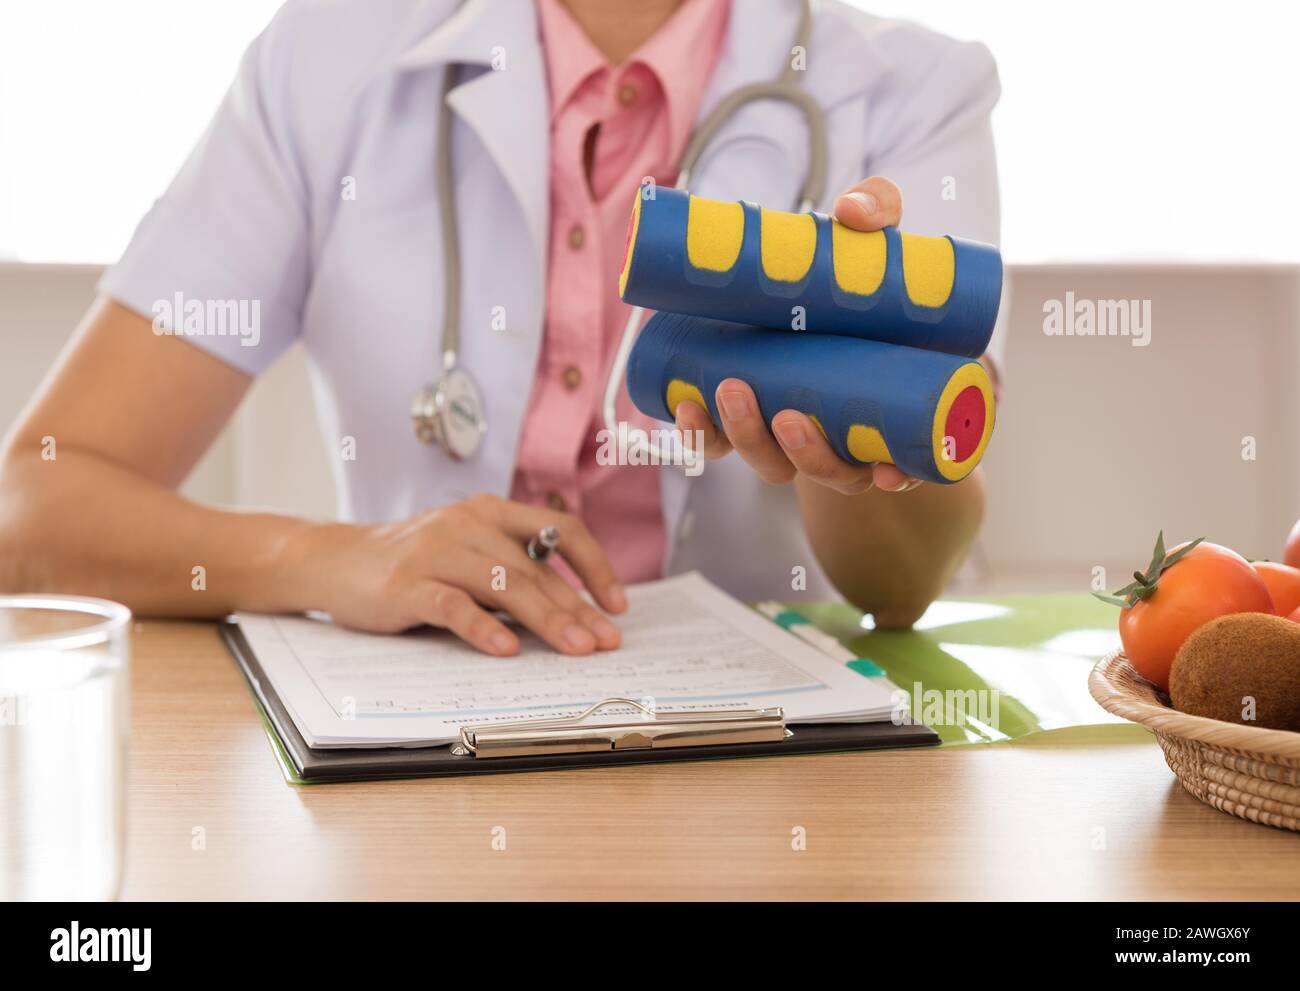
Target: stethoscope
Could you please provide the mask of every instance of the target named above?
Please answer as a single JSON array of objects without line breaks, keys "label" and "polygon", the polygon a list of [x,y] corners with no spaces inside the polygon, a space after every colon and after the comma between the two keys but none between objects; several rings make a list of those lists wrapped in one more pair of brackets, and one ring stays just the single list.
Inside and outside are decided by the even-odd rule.
[{"label": "stethoscope", "polygon": [[[453,196],[450,145],[451,117],[447,96],[455,81],[450,66],[445,75],[437,127],[438,156],[436,170],[445,272],[442,342],[442,375],[438,383],[421,388],[412,402],[411,415],[418,440],[439,446],[455,460],[467,460],[477,452],[486,431],[485,408],[482,390],[472,375],[458,364],[460,289],[459,238]],[[811,210],[822,198],[828,149],[823,110],[797,82],[796,51],[806,56],[812,28],[813,0],[805,0],[789,63],[780,76],[771,82],[748,84],[727,95],[696,130],[679,163],[676,189],[687,188],[692,171],[706,148],[732,115],[751,102],[771,100],[790,103],[803,112],[809,132],[809,166],[801,188],[799,212]],[[602,408],[603,425],[617,437],[621,432],[615,405],[644,309],[636,306],[629,315],[605,385]],[[629,445],[643,453],[651,446],[643,431],[626,431]]]}]

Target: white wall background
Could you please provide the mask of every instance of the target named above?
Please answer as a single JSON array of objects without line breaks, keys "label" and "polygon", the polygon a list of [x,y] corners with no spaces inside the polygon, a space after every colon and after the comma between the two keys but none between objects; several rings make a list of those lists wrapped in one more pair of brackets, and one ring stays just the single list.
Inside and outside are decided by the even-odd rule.
[{"label": "white wall background", "polygon": [[[1300,378],[1300,266],[1166,266],[1131,264],[1120,266],[1017,266],[1014,270],[1006,392],[985,464],[992,496],[984,544],[998,587],[1085,588],[1093,565],[1105,566],[1114,586],[1124,584],[1160,529],[1177,541],[1202,535],[1254,558],[1281,559],[1283,540],[1300,512],[1300,414],[1295,385]],[[1127,338],[1050,337],[1043,334],[1043,300],[1063,298],[1068,290],[1081,299],[1151,299],[1153,328],[1150,346],[1136,349]]]},{"label": "white wall background", "polygon": [[987,43],[997,60],[1004,93],[994,116],[1004,208],[1004,252],[1015,262],[1150,260],[1241,261],[1300,261],[1300,129],[1295,126],[1300,77],[1295,41],[1300,34],[1300,4],[1270,0],[1057,0],[1035,4],[1010,0],[849,0],[875,13],[915,20],[956,37]]},{"label": "white wall background", "polygon": [[[1300,261],[1300,128],[1294,126],[1300,71],[1294,43],[1300,32],[1300,4],[1263,0],[1058,0],[1038,4],[1006,0],[849,0],[877,14],[910,18],[952,35],[986,42],[998,60],[1005,93],[995,116],[1003,188],[1004,251],[1013,262],[1149,260]],[[193,144],[233,73],[242,49],[279,6],[278,0],[4,0],[0,5],[0,256],[38,261],[108,262],[117,256],[140,217]]]},{"label": "white wall background", "polygon": [[3,0],[0,4],[0,256],[28,261],[107,262],[119,256],[136,224],[170,180],[201,133],[232,78],[243,50],[279,6],[279,0]]}]

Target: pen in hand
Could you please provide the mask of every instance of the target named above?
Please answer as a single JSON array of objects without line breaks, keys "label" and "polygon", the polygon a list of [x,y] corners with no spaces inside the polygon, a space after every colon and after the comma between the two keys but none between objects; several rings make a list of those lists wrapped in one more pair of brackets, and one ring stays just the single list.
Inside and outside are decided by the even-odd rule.
[{"label": "pen in hand", "polygon": [[559,540],[559,532],[555,526],[547,526],[540,529],[537,534],[530,539],[527,545],[527,554],[533,561],[544,561],[558,544]]}]

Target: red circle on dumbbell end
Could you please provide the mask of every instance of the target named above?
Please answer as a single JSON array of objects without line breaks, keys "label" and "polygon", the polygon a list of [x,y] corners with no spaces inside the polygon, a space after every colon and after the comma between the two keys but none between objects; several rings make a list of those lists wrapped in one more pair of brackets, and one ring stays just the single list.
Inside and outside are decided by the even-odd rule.
[{"label": "red circle on dumbbell end", "polygon": [[954,400],[946,418],[944,436],[953,438],[953,461],[961,463],[975,453],[983,436],[987,412],[983,393],[977,386],[967,386]]}]

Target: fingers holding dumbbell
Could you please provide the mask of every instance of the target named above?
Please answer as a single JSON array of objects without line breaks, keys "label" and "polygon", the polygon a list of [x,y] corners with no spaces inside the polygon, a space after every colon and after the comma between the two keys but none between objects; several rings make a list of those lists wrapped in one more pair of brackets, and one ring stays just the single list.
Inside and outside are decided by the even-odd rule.
[{"label": "fingers holding dumbbell", "polygon": [[784,455],[796,471],[810,479],[844,494],[859,494],[872,488],[872,466],[851,464],[841,459],[832,448],[816,422],[806,414],[795,410],[782,410],[772,420],[772,431],[779,442]]},{"label": "fingers holding dumbbell", "polygon": [[715,399],[726,435],[731,445],[766,483],[778,485],[787,484],[795,476],[795,468],[772,435],[765,422],[756,397],[751,387],[741,379],[729,378],[723,380],[717,388]]},{"label": "fingers holding dumbbell", "polygon": [[677,404],[675,412],[675,425],[687,450],[711,460],[722,457],[729,453],[732,447],[726,434],[715,426],[708,413],[703,407],[691,400],[684,400]]}]

